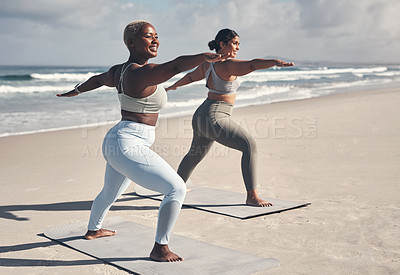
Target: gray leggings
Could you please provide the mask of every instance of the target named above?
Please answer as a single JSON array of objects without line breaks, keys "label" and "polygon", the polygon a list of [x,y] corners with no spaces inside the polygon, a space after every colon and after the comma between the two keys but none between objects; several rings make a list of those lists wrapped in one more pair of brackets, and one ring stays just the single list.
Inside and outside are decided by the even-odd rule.
[{"label": "gray leggings", "polygon": [[246,190],[249,191],[256,189],[256,144],[253,138],[238,124],[231,120],[233,105],[223,101],[218,101],[206,99],[199,107],[193,116],[192,124],[193,130],[193,138],[190,149],[179,165],[178,173],[186,183],[194,169],[197,165],[205,156],[209,151],[214,141],[226,146],[243,152],[241,160],[242,175],[245,183]]}]

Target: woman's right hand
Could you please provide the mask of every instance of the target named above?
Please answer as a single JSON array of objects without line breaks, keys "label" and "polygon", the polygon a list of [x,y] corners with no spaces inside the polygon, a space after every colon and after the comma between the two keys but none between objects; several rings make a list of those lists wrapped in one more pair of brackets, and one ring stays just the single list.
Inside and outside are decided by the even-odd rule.
[{"label": "woman's right hand", "polygon": [[175,90],[178,88],[176,86],[172,85],[164,89],[167,91],[171,90]]},{"label": "woman's right hand", "polygon": [[206,52],[208,53],[203,53],[206,57],[206,62],[213,62],[222,61],[228,59],[230,57],[230,53],[229,53],[225,55],[220,54],[216,53],[212,53]]},{"label": "woman's right hand", "polygon": [[277,67],[289,67],[294,66],[294,62],[289,62],[291,63],[286,62],[276,59],[275,62]]}]

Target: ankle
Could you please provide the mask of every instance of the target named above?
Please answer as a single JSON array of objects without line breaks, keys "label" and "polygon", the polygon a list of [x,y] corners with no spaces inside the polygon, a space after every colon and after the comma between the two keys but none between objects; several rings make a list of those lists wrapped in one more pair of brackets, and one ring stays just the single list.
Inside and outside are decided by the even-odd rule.
[{"label": "ankle", "polygon": [[258,190],[255,189],[247,191],[247,198],[257,198],[258,196],[257,191]]},{"label": "ankle", "polygon": [[160,244],[156,242],[154,244],[153,250],[160,251],[165,252],[163,251],[168,251],[169,249],[167,244]]}]

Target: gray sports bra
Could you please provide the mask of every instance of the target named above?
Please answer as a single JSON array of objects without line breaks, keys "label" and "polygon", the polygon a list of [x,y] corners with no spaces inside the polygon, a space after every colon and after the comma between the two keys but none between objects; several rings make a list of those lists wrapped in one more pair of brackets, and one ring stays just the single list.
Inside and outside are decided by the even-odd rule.
[{"label": "gray sports bra", "polygon": [[126,111],[138,113],[158,113],[160,109],[162,109],[166,105],[167,101],[167,95],[165,90],[163,86],[157,85],[155,92],[146,97],[140,98],[136,98],[126,95],[123,90],[123,76],[126,70],[132,63],[131,63],[125,67],[120,74],[120,78],[118,86],[120,87],[120,91],[118,91],[118,97],[121,105],[121,109]]},{"label": "gray sports bra", "polygon": [[237,77],[234,81],[226,81],[220,78],[217,74],[214,67],[214,62],[209,62],[210,66],[206,72],[206,81],[208,84],[208,80],[210,76],[211,75],[213,83],[214,89],[212,89],[206,85],[209,89],[209,93],[210,92],[218,94],[232,94],[237,92],[235,91],[239,88],[240,84],[240,83]]}]

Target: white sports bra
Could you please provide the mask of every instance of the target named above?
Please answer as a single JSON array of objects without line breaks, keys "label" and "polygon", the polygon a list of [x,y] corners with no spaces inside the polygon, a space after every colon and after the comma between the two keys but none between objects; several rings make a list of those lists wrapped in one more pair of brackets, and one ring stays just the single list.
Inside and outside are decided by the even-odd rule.
[{"label": "white sports bra", "polygon": [[240,86],[240,82],[237,77],[234,81],[226,81],[220,78],[217,74],[214,67],[214,62],[210,62],[209,64],[210,64],[208,69],[206,72],[206,78],[207,84],[210,76],[212,77],[212,78],[214,89],[212,89],[206,85],[209,89],[209,93],[210,92],[217,94],[231,94],[236,93],[236,91],[239,87]]},{"label": "white sports bra", "polygon": [[123,76],[126,70],[133,62],[124,68],[121,73],[119,82],[118,86],[120,87],[120,91],[118,91],[118,97],[121,105],[121,109],[126,111],[138,113],[157,113],[166,105],[167,101],[167,95],[165,90],[163,86],[157,85],[156,91],[148,96],[141,98],[135,98],[125,94],[123,90]]}]

